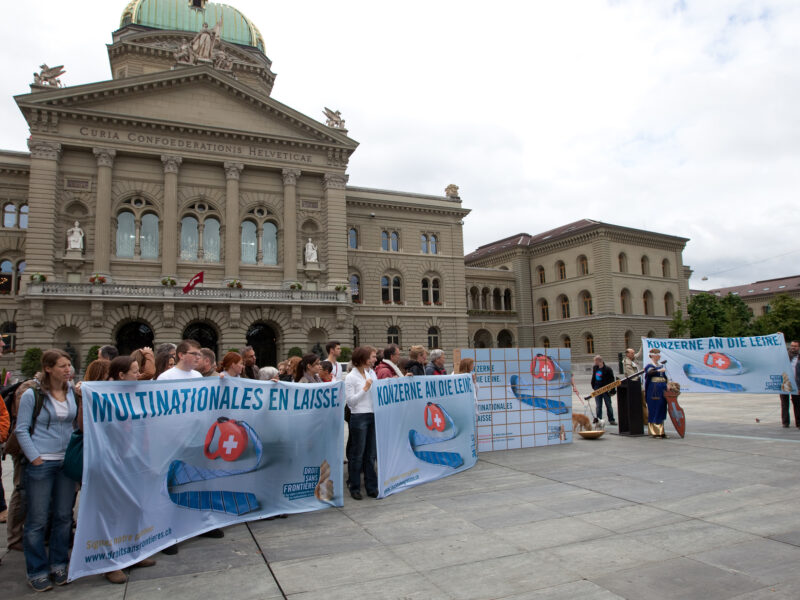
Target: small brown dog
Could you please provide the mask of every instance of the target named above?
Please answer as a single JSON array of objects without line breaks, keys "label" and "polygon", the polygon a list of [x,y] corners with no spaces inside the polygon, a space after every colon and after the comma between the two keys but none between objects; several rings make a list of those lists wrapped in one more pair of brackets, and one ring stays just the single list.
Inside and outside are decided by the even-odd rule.
[{"label": "small brown dog", "polygon": [[589,419],[587,416],[573,413],[572,417],[573,431],[592,431],[592,427]]}]

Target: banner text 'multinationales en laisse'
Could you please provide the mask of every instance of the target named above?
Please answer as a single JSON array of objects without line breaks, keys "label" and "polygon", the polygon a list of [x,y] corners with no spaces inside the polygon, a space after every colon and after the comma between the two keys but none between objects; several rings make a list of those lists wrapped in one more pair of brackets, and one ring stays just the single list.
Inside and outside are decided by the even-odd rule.
[{"label": "banner text 'multinationales en laisse'", "polygon": [[259,386],[239,388],[213,382],[206,385],[166,389],[139,390],[134,392],[91,392],[93,422],[124,421],[201,412],[225,410],[238,410],[301,411],[340,407],[339,387],[312,387],[280,388],[266,383]]}]

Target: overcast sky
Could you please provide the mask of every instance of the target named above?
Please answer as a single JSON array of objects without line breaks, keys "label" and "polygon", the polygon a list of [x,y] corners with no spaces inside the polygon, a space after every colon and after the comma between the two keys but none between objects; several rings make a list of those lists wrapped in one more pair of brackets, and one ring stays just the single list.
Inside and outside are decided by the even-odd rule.
[{"label": "overcast sky", "polygon": [[[259,26],[277,78],[272,97],[320,121],[323,105],[342,111],[351,136],[361,143],[349,166],[350,184],[440,195],[449,182],[459,185],[464,206],[473,210],[464,227],[465,250],[523,231],[535,233],[586,217],[690,238],[683,260],[696,271],[690,285],[703,289],[800,273],[798,232],[798,176],[800,169],[800,3],[796,0],[686,0],[464,1],[348,2],[228,0]],[[27,127],[11,96],[26,92],[39,63],[66,65],[65,86],[110,79],[106,49],[127,0],[29,0],[2,3],[0,60],[0,149],[26,150]]]}]

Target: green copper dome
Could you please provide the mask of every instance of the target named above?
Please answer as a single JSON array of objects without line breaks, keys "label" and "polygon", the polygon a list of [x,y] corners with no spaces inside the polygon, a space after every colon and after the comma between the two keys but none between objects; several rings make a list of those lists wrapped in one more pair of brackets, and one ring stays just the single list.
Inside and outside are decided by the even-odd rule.
[{"label": "green copper dome", "polygon": [[135,24],[162,30],[200,32],[205,22],[212,28],[222,18],[221,39],[236,44],[255,47],[264,52],[264,41],[257,27],[238,10],[229,5],[202,0],[131,0],[124,10],[119,27]]}]

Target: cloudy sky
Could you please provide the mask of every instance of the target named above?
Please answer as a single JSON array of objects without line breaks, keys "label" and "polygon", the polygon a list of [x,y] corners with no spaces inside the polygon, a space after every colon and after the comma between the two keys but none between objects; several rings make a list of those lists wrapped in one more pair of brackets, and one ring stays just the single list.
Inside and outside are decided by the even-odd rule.
[{"label": "cloudy sky", "polygon": [[[277,75],[273,97],[321,121],[323,105],[341,110],[352,137],[362,144],[350,163],[351,184],[440,195],[448,183],[459,184],[464,205],[473,210],[464,227],[466,250],[521,231],[535,233],[584,217],[691,238],[683,258],[695,271],[691,286],[702,289],[800,273],[797,206],[800,163],[800,3],[795,0],[577,0],[569,2],[410,0],[403,3],[227,0],[258,24]],[[4,4],[0,25],[3,76],[0,80],[0,148],[24,150],[27,128],[11,97],[25,92],[39,63],[66,65],[66,86],[110,78],[106,49],[127,0],[30,0]]]}]

